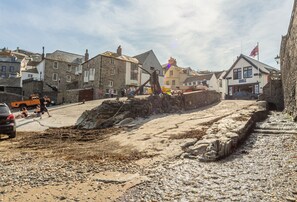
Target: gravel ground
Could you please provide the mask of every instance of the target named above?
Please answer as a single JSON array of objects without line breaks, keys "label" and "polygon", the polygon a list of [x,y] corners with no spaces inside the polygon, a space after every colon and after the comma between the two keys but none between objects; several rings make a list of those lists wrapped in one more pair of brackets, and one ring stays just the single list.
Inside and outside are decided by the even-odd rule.
[{"label": "gravel ground", "polygon": [[[297,134],[285,134],[281,131],[272,134],[262,133],[252,133],[241,147],[237,149],[235,153],[225,159],[216,162],[204,163],[197,160],[183,159],[165,162],[155,168],[147,169],[145,173],[151,180],[130,190],[121,198],[117,201],[297,201]],[[297,129],[297,124],[292,122],[284,115],[280,113],[273,113],[266,121],[259,125],[259,128],[269,128],[269,126],[280,129]]]}]

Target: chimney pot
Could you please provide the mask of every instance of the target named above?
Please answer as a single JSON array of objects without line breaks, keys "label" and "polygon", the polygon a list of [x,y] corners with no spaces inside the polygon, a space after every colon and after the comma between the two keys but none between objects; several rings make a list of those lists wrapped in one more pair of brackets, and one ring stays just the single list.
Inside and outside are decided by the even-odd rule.
[{"label": "chimney pot", "polygon": [[45,55],[44,54],[44,45],[42,48],[42,60],[43,60]]},{"label": "chimney pot", "polygon": [[89,60],[89,56],[88,49],[86,49],[85,56],[85,61],[88,61]]},{"label": "chimney pot", "polygon": [[117,54],[121,56],[122,54],[122,49],[120,44],[119,47],[117,49]]}]

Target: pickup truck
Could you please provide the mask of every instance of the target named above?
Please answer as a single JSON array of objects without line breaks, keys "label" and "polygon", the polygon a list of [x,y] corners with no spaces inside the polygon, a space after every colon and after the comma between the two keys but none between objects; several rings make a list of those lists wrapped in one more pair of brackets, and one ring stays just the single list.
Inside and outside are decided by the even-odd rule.
[{"label": "pickup truck", "polygon": [[[33,95],[31,95],[28,100],[15,101],[10,103],[11,108],[17,108],[22,109],[24,107],[34,107],[38,105],[40,105],[40,100],[39,96]],[[46,98],[47,105],[49,105],[51,103],[50,98]]]}]

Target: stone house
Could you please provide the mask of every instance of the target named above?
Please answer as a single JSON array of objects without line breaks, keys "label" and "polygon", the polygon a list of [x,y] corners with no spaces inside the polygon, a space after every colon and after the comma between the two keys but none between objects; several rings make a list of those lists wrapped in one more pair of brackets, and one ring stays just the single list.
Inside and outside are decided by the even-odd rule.
[{"label": "stone house", "polygon": [[82,64],[82,83],[81,88],[94,88],[94,99],[97,99],[110,96],[111,94],[115,96],[119,94],[122,89],[135,88],[140,85],[140,73],[138,65],[138,59],[128,56],[122,54],[122,49],[120,45],[115,52],[107,51],[92,58],[88,60]]},{"label": "stone house", "polygon": [[275,72],[279,72],[279,70],[275,68],[256,60],[242,54],[241,54],[230,68],[222,79],[226,79],[227,86],[226,93],[228,96],[232,96],[234,92],[244,91],[256,94],[258,95],[263,93],[263,87],[269,82],[271,73]]},{"label": "stone house", "polygon": [[36,67],[34,68],[32,68],[24,70],[20,73],[22,73],[22,83],[25,80],[31,79],[34,80],[41,80],[40,77],[40,75]]},{"label": "stone house", "polygon": [[184,68],[177,66],[177,64],[176,59],[175,59],[171,57],[168,61],[168,63],[163,65],[162,65],[164,76],[164,85],[169,88],[173,90],[182,89],[184,85],[184,81],[188,78],[197,75],[197,72],[193,70],[189,67],[188,68]]},{"label": "stone house", "polygon": [[[160,86],[163,86],[164,84],[164,77],[163,73],[162,66],[153,51],[154,50],[151,50],[144,53],[132,57],[137,59],[139,63],[141,75],[140,79],[140,83],[141,85],[145,83],[146,81],[150,79],[150,74],[148,73],[151,73],[156,70],[158,75]],[[141,94],[146,92],[150,87],[150,83],[147,83],[145,87],[139,91],[142,93]]]},{"label": "stone house", "polygon": [[0,91],[9,92],[11,93],[22,94],[21,69],[25,69],[24,68],[29,60],[28,59],[24,54],[14,52],[10,50],[4,49],[3,48],[0,52]]},{"label": "stone house", "polygon": [[79,86],[80,75],[77,73],[80,68],[83,61],[84,63],[84,56],[82,55],[67,52],[59,50],[54,51],[56,52],[51,53],[47,53],[43,59],[36,67],[39,74],[40,80],[44,82],[41,91],[42,93],[50,96],[56,103],[60,103],[64,102],[65,98],[66,91],[72,89],[77,89]]}]

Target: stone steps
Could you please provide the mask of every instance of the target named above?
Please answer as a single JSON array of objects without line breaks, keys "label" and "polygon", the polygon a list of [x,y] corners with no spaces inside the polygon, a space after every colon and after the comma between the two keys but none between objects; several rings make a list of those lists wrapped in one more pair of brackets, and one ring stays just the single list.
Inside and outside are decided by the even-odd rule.
[{"label": "stone steps", "polygon": [[286,130],[297,131],[297,128],[295,127],[285,127],[279,126],[275,127],[277,126],[271,126],[267,125],[265,126],[257,126],[253,129],[257,129],[270,130],[277,130],[275,131],[282,130]]},{"label": "stone steps", "polygon": [[288,130],[280,129],[276,130],[272,129],[254,129],[254,131],[252,132],[257,133],[272,134],[297,134],[297,130]]}]

